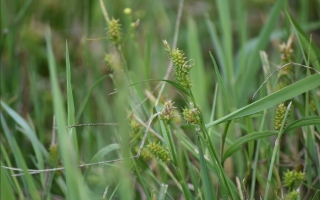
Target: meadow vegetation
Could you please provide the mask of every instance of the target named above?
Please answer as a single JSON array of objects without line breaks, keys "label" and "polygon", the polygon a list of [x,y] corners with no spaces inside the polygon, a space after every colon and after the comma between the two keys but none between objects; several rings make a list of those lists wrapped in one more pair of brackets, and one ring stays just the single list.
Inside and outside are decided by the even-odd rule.
[{"label": "meadow vegetation", "polygon": [[267,1],[255,0],[233,1],[229,0],[201,1],[121,1],[102,0],[67,1],[1,0],[1,80],[1,129],[1,199],[72,199],[159,199],[275,199],[298,200],[320,199],[320,0],[271,0]]}]

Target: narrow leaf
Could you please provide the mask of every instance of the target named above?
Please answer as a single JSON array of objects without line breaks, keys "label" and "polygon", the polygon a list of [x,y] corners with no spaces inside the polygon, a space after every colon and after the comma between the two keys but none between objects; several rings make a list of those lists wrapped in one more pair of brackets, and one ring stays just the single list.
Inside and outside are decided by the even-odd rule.
[{"label": "narrow leaf", "polygon": [[316,87],[320,86],[320,74],[315,74],[311,76],[310,76],[290,85],[290,86],[284,88],[278,91],[259,100],[239,109],[215,121],[210,122],[206,124],[207,129],[208,128],[212,126],[223,122],[242,117],[250,115],[271,107],[299,95],[312,89]]},{"label": "narrow leaf", "polygon": [[164,79],[148,79],[146,80],[141,81],[134,83],[130,84],[129,87],[133,86],[134,85],[146,82],[153,81],[164,81],[170,84],[180,91],[188,95],[189,95],[189,92],[185,89],[179,84],[173,81]]}]

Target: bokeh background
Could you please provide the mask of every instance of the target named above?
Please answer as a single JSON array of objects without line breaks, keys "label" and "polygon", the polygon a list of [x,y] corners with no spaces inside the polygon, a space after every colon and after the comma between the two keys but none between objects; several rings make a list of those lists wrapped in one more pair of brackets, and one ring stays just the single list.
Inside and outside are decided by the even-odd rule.
[{"label": "bokeh background", "polygon": [[[0,56],[1,72],[1,100],[17,112],[33,126],[39,139],[48,149],[52,140],[53,113],[52,98],[45,38],[46,31],[50,28],[52,35],[52,43],[58,71],[59,83],[64,95],[66,92],[66,84],[65,55],[67,42],[70,56],[75,110],[79,107],[81,102],[96,80],[105,75],[112,73],[104,60],[105,54],[114,48],[111,42],[107,38],[106,22],[101,11],[99,0],[11,0],[1,0]],[[246,48],[250,49],[265,24],[275,0],[254,0],[230,1],[230,8],[229,13],[221,13],[215,0],[203,0],[199,1],[185,0],[179,30],[177,46],[185,51],[188,58],[195,60],[195,66],[202,66],[194,78],[194,85],[196,89],[196,95],[203,97],[199,99],[205,115],[208,119],[216,80],[209,51],[216,57],[220,56],[211,31],[215,30],[218,39],[223,43],[224,33],[221,19],[230,14],[231,18],[231,30],[233,62],[234,67],[246,66],[246,61],[240,60],[239,56]],[[162,40],[167,40],[171,45],[174,37],[175,24],[178,11],[179,1],[127,0],[104,0],[109,16],[120,20],[124,34],[128,32],[123,49],[132,82],[153,78],[158,79],[165,75],[169,62]],[[112,94],[115,88],[112,79],[105,79],[93,92],[88,101],[80,118],[77,123],[115,122],[114,96]],[[286,8],[305,30],[308,35],[312,35],[312,41],[315,45],[320,46],[320,0],[289,0],[286,4]],[[114,142],[115,138],[109,136],[110,127],[78,127],[78,141],[82,160],[89,161],[96,152],[107,144]],[[274,66],[280,62],[278,47],[279,43],[286,41],[289,35],[290,25],[282,12],[274,29],[274,33],[265,49]],[[33,153],[30,141],[26,139],[16,126],[14,121],[8,118],[7,122],[26,158],[27,165],[33,168],[34,164],[32,157]],[[236,92],[241,98],[231,100],[235,108],[251,101],[250,96],[263,80],[262,68],[247,88],[246,93]],[[163,99],[168,98],[172,99],[176,102],[176,106],[184,105],[184,99],[171,87],[167,87]],[[139,90],[143,91],[143,86],[150,91],[157,83],[141,84]],[[9,153],[10,148],[5,138],[1,136],[1,143]],[[132,25],[139,19],[139,26],[132,31]],[[224,71],[221,60],[217,59],[220,70]],[[235,87],[238,83],[234,80],[228,87]],[[302,62],[301,52],[297,57],[297,62]],[[123,11],[127,8],[131,8],[130,14]],[[152,105],[152,101],[146,103]]]}]

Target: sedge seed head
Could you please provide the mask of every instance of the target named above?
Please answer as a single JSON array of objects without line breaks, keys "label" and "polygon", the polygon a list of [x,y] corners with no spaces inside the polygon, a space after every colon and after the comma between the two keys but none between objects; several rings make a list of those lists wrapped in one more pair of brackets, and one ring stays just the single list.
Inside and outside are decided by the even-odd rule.
[{"label": "sedge seed head", "polygon": [[284,200],[299,200],[300,198],[299,199],[300,193],[299,192],[294,190],[294,191],[289,192],[285,197]]},{"label": "sedge seed head", "polygon": [[156,157],[158,158],[163,162],[171,161],[170,160],[169,151],[163,146],[159,143],[149,143],[147,147],[150,152]]},{"label": "sedge seed head", "polygon": [[111,53],[105,55],[104,61],[105,61],[107,65],[111,70],[111,71],[115,73],[113,74],[120,75],[123,73],[123,66],[119,55],[115,52],[111,52]]},{"label": "sedge seed head", "polygon": [[182,114],[185,121],[189,124],[201,125],[199,124],[201,123],[200,116],[200,111],[198,107],[195,107],[193,103],[191,101],[190,106],[190,108],[187,108],[187,107],[183,109],[183,113]]},{"label": "sedge seed head", "polygon": [[172,105],[175,103],[170,100],[166,101],[164,101],[163,109],[162,110],[160,114],[162,120],[166,121],[164,122],[169,122],[174,116],[174,111],[175,107]]},{"label": "sedge seed head", "polygon": [[285,103],[280,103],[282,104],[279,104],[276,110],[276,112],[274,120],[274,128],[275,130],[279,130],[281,127],[282,122],[284,118],[285,113],[287,108],[284,104]]},{"label": "sedge seed head", "polygon": [[50,148],[49,149],[50,160],[49,161],[51,166],[54,166],[56,163],[59,153],[59,149],[57,144],[51,144]]},{"label": "sedge seed head", "polygon": [[113,18],[114,19],[111,19],[108,23],[108,36],[111,41],[116,45],[120,45],[120,44],[122,40],[122,34],[123,36],[122,32],[121,23],[120,25],[118,18],[117,20]]},{"label": "sedge seed head", "polygon": [[192,84],[191,83],[190,72],[189,74],[191,67],[192,69],[192,65],[189,65],[187,60],[183,51],[176,48],[172,50],[171,49],[168,43],[164,40],[163,42],[166,47],[166,51],[168,52],[170,60],[171,59],[172,60],[174,69],[174,75],[176,82],[180,84],[182,87],[186,89],[191,88]]},{"label": "sedge seed head", "polygon": [[[277,91],[289,85],[293,82],[294,78],[294,68],[291,64],[281,69],[278,74],[278,79],[277,84],[274,90]],[[281,66],[285,65],[285,64],[293,62],[293,54],[292,41],[292,37],[290,37],[287,43],[283,43],[279,45],[279,49],[281,56],[280,54],[281,60]]]},{"label": "sedge seed head", "polygon": [[302,171],[292,170],[293,171],[286,170],[288,171],[284,173],[283,181],[284,179],[284,184],[290,191],[294,190],[299,187],[300,183],[301,184],[305,177],[305,173],[300,172]]}]

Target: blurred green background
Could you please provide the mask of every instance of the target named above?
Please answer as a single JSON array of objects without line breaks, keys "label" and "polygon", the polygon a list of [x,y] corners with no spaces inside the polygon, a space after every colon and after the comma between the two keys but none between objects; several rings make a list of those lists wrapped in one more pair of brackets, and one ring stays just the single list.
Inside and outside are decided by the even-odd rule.
[{"label": "blurred green background", "polygon": [[[41,0],[1,0],[1,40],[0,45],[1,83],[1,100],[17,112],[33,126],[39,139],[48,149],[51,143],[53,114],[52,100],[45,37],[45,33],[48,28],[51,30],[53,47],[57,65],[60,88],[66,95],[65,47],[66,41],[68,45],[71,65],[73,94],[76,111],[88,91],[97,79],[112,72],[104,61],[104,55],[114,48],[110,41],[106,40],[106,23],[98,0],[69,0],[65,1]],[[262,69],[252,76],[252,83],[246,87],[246,94],[236,87],[241,76],[241,69],[246,67],[247,62],[241,54],[253,48],[255,40],[266,22],[272,7],[276,1],[272,0],[255,0],[229,1],[230,9],[223,13],[215,0],[194,1],[190,0],[185,0],[179,30],[177,46],[185,51],[188,58],[195,60],[195,66],[200,66],[196,74],[192,74],[196,97],[203,110],[207,123],[209,117],[214,88],[216,81],[211,60],[208,52],[211,51],[216,58],[221,71],[228,88],[237,98],[231,100],[234,109],[245,104],[263,80]],[[109,16],[120,20],[124,33],[128,33],[133,23],[139,20],[139,25],[132,33],[128,34],[123,49],[132,82],[153,78],[158,79],[164,77],[169,61],[162,42],[165,38],[172,45],[179,1],[129,0],[106,0],[105,3]],[[107,78],[96,88],[90,97],[83,113],[77,123],[116,122],[114,103],[115,98],[112,94],[115,88],[111,79]],[[304,29],[308,35],[312,35],[312,41],[316,46],[320,46],[320,0],[288,0],[285,7],[295,18]],[[78,127],[78,139],[81,159],[88,162],[98,150],[115,140],[110,135],[110,127]],[[273,31],[271,39],[263,50],[267,51],[270,60],[274,63],[280,63],[280,55],[277,49],[280,42],[286,41],[289,35],[290,25],[282,12]],[[23,151],[24,156],[30,168],[34,168],[32,145],[19,131],[14,122],[8,118],[7,122],[18,144]],[[177,108],[184,104],[184,100],[173,88],[168,86],[163,98],[175,100]],[[231,32],[226,35],[223,29],[223,18],[231,18]],[[229,76],[225,73],[227,64],[233,65],[235,75],[228,81]],[[136,87],[142,93],[145,88],[151,91],[155,83],[151,83]],[[10,148],[1,131],[1,143],[9,153]],[[230,45],[231,49],[222,51],[214,39],[219,40],[223,47]],[[302,62],[302,55],[298,53],[295,61]],[[129,8],[133,11],[129,14],[123,13],[125,8]],[[229,58],[221,59],[222,54],[233,56]],[[213,37],[211,30],[215,30],[217,38]],[[225,110],[218,115],[228,114]]]}]

